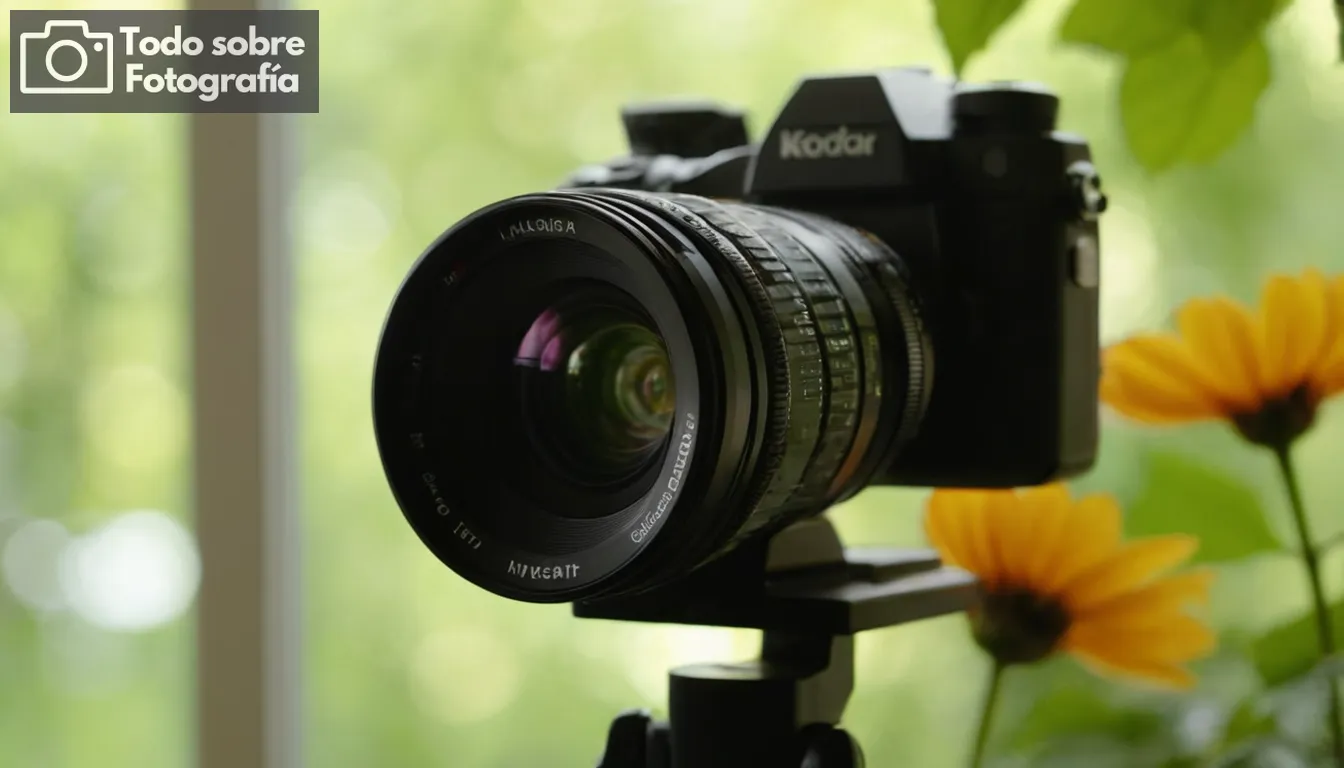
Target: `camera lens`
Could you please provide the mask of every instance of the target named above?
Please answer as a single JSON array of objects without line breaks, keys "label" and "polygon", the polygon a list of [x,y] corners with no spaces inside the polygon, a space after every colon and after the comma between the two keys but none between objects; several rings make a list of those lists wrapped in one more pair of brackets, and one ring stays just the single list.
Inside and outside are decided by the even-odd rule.
[{"label": "camera lens", "polygon": [[374,386],[375,427],[384,469],[401,509],[424,543],[447,565],[481,587],[518,600],[555,602],[642,591],[679,576],[752,536],[768,534],[854,494],[894,458],[919,425],[930,395],[932,349],[901,259],[876,238],[827,218],[795,211],[688,196],[586,188],[517,197],[480,210],[442,235],[412,268],[393,304],[380,341]]},{"label": "camera lens", "polygon": [[651,322],[626,295],[607,285],[578,290],[540,312],[525,334],[513,361],[520,381],[524,419],[530,435],[545,457],[579,486],[605,486],[625,482],[655,458],[670,432],[675,404],[674,380],[666,347]]}]

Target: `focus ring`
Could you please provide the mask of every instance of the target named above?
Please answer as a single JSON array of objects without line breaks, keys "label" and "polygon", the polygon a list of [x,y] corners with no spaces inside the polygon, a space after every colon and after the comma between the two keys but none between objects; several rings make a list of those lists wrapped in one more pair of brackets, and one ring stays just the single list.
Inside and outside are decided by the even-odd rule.
[{"label": "focus ring", "polygon": [[[817,329],[815,338],[820,351],[820,361],[803,360],[804,399],[812,388],[819,389],[823,410],[816,447],[801,484],[787,501],[792,505],[805,504],[810,508],[825,501],[826,494],[854,439],[861,396],[860,383],[862,370],[858,333],[851,323],[840,288],[814,254],[779,224],[780,220],[758,209],[745,206],[731,206],[740,219],[773,248],[775,256],[787,267],[802,295],[775,301],[775,312],[789,311],[793,323]],[[770,269],[768,257],[762,254],[758,262],[762,269]],[[784,275],[784,270],[773,269],[771,274]],[[758,252],[748,248],[748,252],[754,259]],[[790,340],[786,324],[786,343]]]},{"label": "focus ring", "polygon": [[[897,313],[905,353],[902,409],[891,448],[897,450],[911,439],[918,430],[932,392],[934,365],[933,352],[925,324],[918,307],[913,300],[909,277],[901,268],[901,262],[887,246],[874,238],[862,239],[855,231],[840,229],[839,234],[847,246],[847,251],[858,265],[862,265],[881,287],[890,305]],[[825,221],[809,217],[818,222]]]},{"label": "focus ring", "polygon": [[764,407],[765,421],[760,460],[751,488],[745,492],[743,514],[763,507],[762,497],[768,486],[765,481],[775,476],[784,459],[789,443],[787,436],[790,415],[788,377],[779,374],[788,366],[789,357],[783,332],[777,313],[773,311],[770,298],[756,268],[731,237],[705,219],[706,206],[715,206],[711,200],[688,195],[657,194],[621,189],[604,189],[602,194],[636,201],[663,214],[693,235],[709,244],[737,278],[736,282],[744,290],[752,320],[761,331],[769,401]]},{"label": "focus ring", "polygon": [[768,525],[782,526],[793,520],[792,510],[812,511],[824,504],[831,481],[844,461],[857,429],[860,370],[858,337],[847,316],[840,290],[816,258],[779,224],[769,211],[738,204],[718,203],[701,198],[672,196],[734,242],[751,263],[770,300],[770,307],[783,331],[787,353],[781,369],[787,383],[787,428],[785,458],[765,493],[735,538],[742,538]]}]

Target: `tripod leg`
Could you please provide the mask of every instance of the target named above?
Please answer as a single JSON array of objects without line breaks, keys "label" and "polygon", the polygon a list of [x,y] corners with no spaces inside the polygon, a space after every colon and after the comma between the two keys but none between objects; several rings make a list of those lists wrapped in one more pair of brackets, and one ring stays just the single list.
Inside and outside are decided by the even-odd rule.
[{"label": "tripod leg", "polygon": [[817,724],[803,729],[803,736],[805,747],[801,768],[865,768],[865,758],[859,745],[846,731],[823,724]]},{"label": "tripod leg", "polygon": [[648,712],[641,710],[629,710],[618,715],[611,723],[603,755],[598,763],[596,768],[645,768],[646,760],[646,733],[652,720]]},{"label": "tripod leg", "polygon": [[670,753],[668,724],[654,721],[648,712],[643,710],[628,710],[615,717],[610,727],[604,752],[595,768],[670,768]]}]

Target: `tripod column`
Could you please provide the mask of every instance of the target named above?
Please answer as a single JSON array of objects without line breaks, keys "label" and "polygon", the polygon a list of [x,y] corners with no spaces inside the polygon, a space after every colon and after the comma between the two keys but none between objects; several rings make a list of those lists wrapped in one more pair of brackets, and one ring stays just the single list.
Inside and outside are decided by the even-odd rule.
[{"label": "tripod column", "polygon": [[853,687],[853,637],[827,637],[766,632],[761,660],[738,664],[703,664],[678,668],[670,673],[669,702],[672,768],[798,768],[806,746],[802,728],[813,724],[837,725]]},{"label": "tripod column", "polygon": [[796,712],[798,679],[787,675],[772,676],[760,661],[740,664],[705,664],[677,668],[670,673],[669,704],[672,761],[671,768],[739,768],[746,766],[765,768],[797,768],[800,749]]}]

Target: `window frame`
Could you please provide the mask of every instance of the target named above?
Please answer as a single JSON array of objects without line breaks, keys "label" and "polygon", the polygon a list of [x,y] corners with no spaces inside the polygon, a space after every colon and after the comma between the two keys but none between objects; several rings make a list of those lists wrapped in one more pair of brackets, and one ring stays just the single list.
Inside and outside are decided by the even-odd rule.
[{"label": "window frame", "polygon": [[[196,604],[196,765],[200,768],[299,768],[303,763],[301,656],[302,611],[293,306],[293,243],[290,216],[296,173],[292,116],[261,114],[191,114],[188,131],[190,213],[194,507],[203,576]],[[265,0],[189,0],[189,10],[268,10],[280,7]]]}]

